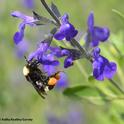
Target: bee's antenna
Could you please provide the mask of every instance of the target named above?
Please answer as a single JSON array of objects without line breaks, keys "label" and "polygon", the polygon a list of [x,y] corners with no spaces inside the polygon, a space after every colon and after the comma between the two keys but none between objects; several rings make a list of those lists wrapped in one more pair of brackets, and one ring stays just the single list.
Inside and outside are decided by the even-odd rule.
[{"label": "bee's antenna", "polygon": [[40,64],[38,60],[35,60],[34,63],[36,65]]},{"label": "bee's antenna", "polygon": [[26,57],[25,55],[24,57],[27,63],[29,63],[29,62]]}]

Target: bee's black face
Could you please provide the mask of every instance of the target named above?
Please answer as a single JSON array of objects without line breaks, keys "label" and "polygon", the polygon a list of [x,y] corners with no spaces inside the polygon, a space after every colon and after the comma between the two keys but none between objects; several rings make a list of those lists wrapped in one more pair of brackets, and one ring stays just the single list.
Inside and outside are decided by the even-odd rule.
[{"label": "bee's black face", "polygon": [[33,60],[29,62],[29,61],[26,62],[28,63],[24,66],[23,71],[24,76],[29,76],[29,74],[36,70],[37,70],[38,66],[38,61],[37,60]]},{"label": "bee's black face", "polygon": [[36,60],[33,61],[29,62],[28,61],[27,67],[29,68],[33,68],[31,69],[36,68],[37,68],[39,64],[40,63]]}]

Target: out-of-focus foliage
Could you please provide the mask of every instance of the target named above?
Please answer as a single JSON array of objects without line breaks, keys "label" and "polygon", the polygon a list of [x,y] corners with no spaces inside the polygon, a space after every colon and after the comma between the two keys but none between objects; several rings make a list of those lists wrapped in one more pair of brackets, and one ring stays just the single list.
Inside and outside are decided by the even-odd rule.
[{"label": "out-of-focus foliage", "polygon": [[[22,2],[23,0],[0,0],[0,118],[5,117],[12,118],[31,118],[34,120],[28,123],[39,124],[39,123],[46,124],[49,122],[48,119],[51,114],[55,115],[59,118],[68,117],[69,109],[75,108],[74,110],[79,113],[82,112],[81,116],[83,119],[81,124],[94,124],[98,123],[103,124],[123,124],[124,118],[124,96],[108,81],[101,82],[93,80],[92,77],[88,78],[91,72],[91,68],[86,60],[81,60],[75,63],[75,65],[65,71],[68,76],[69,80],[69,87],[71,87],[69,93],[67,88],[63,95],[63,90],[57,90],[55,89],[49,92],[47,97],[45,100],[41,99],[31,85],[31,84],[26,81],[22,73],[22,69],[26,62],[23,57],[19,59],[16,53],[16,48],[13,42],[13,34],[18,30],[18,26],[19,20],[11,17],[10,13],[16,10],[32,15],[32,9],[39,13],[46,16],[50,17],[46,11],[40,3],[40,0],[35,0],[35,4],[34,8],[25,8]],[[58,6],[63,15],[66,11],[70,16],[70,21],[74,24],[77,29],[84,32],[87,29],[86,24],[87,17],[90,11],[93,10],[95,17],[95,23],[102,26],[106,26],[110,28],[111,34],[109,41],[102,45],[101,46],[103,55],[113,61],[117,62],[118,68],[117,74],[114,78],[119,85],[124,88],[124,38],[124,20],[122,15],[124,15],[124,1],[120,0],[106,0],[102,1],[98,0],[52,0]],[[27,54],[32,51],[36,48],[36,43],[44,38],[44,34],[48,32],[49,28],[42,26],[39,28],[34,28],[26,27],[25,39],[30,45]],[[49,5],[52,1],[48,0]],[[112,11],[112,9],[117,10],[119,11]],[[84,42],[82,38],[80,42]],[[66,117],[62,115],[68,115]],[[84,86],[88,86],[87,88]]]}]

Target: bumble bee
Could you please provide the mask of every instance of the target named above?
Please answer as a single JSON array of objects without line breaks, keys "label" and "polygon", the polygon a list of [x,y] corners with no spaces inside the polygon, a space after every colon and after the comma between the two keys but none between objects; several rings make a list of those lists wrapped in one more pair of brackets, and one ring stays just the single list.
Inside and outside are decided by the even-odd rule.
[{"label": "bumble bee", "polygon": [[46,97],[43,95],[47,95],[47,91],[52,90],[56,84],[57,82],[60,78],[60,71],[59,71],[54,74],[50,76],[47,75],[38,68],[40,64],[37,60],[28,61],[26,58],[25,56],[25,58],[27,63],[24,67],[23,69],[23,73],[27,80],[28,81],[31,83],[40,96],[44,99]]}]

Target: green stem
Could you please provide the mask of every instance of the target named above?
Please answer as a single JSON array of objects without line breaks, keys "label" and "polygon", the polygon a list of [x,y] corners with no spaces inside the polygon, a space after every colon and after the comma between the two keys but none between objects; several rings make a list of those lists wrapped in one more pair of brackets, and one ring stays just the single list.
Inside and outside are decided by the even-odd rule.
[{"label": "green stem", "polygon": [[61,25],[59,20],[55,14],[54,14],[45,1],[46,0],[40,0],[41,2],[48,12],[53,18],[57,23],[59,26]]},{"label": "green stem", "polygon": [[122,56],[122,53],[121,52],[113,42],[110,42],[118,53],[118,54]]},{"label": "green stem", "polygon": [[85,50],[78,42],[78,40],[77,42],[74,38],[70,41],[73,42],[74,45],[81,51],[82,55],[88,58],[87,54]]},{"label": "green stem", "polygon": [[[55,14],[54,14],[45,1],[46,0],[40,0],[41,2],[48,12],[56,22],[59,26],[61,25],[59,20]],[[83,55],[88,58],[87,54],[84,48],[80,46],[80,44],[74,39],[71,40],[72,44],[73,44],[81,51],[82,55]]]},{"label": "green stem", "polygon": [[122,89],[120,85],[118,85],[118,83],[111,79],[108,79],[112,85],[113,84],[122,94],[124,94],[124,90]]}]

